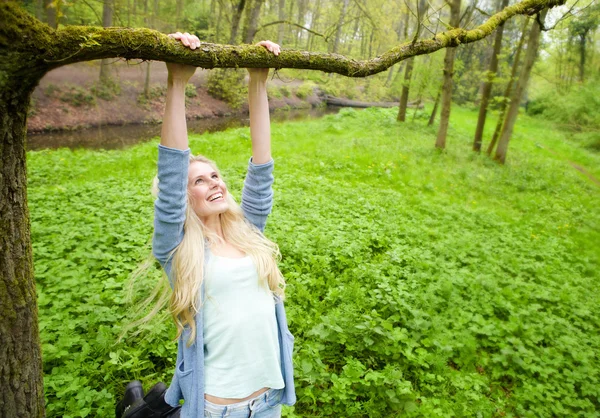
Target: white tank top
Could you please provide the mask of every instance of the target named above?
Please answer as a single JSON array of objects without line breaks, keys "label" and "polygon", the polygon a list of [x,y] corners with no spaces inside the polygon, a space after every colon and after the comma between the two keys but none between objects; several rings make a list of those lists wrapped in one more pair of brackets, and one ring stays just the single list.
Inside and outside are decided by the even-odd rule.
[{"label": "white tank top", "polygon": [[253,260],[248,256],[237,259],[216,256],[211,254],[205,272],[205,296],[203,306],[203,319],[205,363],[205,394],[223,398],[245,398],[263,387],[280,389],[284,387],[280,364],[280,352],[275,310],[275,303],[272,293],[265,284],[260,284]]}]

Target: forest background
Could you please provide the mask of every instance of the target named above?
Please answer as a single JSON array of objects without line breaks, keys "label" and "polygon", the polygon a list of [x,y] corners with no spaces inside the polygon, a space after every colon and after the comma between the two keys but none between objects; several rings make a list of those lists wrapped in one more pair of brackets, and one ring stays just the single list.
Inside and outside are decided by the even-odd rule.
[{"label": "forest background", "polygon": [[[436,126],[424,127],[441,97],[446,50],[401,62],[385,73],[358,80],[305,71],[284,70],[270,97],[307,97],[317,90],[351,99],[426,102],[425,108],[405,114],[400,143],[387,140],[398,135],[399,110],[346,111],[312,124],[275,127],[274,134],[293,141],[278,150],[287,167],[280,172],[282,196],[269,232],[282,246],[284,270],[293,296],[288,306],[291,328],[297,338],[296,360],[299,404],[285,413],[292,416],[595,416],[599,407],[598,318],[593,312],[597,301],[598,197],[594,182],[598,175],[598,12],[596,3],[575,3],[549,13],[526,96],[516,98],[538,120],[525,118],[518,138],[532,141],[518,144],[512,168],[506,170],[468,151],[493,49],[492,37],[458,48],[453,71],[455,113],[449,135],[463,148],[449,150],[444,159],[432,149]],[[152,207],[142,179],[152,174],[153,143],[119,153],[59,150],[29,154],[30,203],[39,297],[47,407],[49,416],[108,416],[126,380],[139,377],[147,384],[167,378],[173,366],[171,331],[165,323],[154,322],[147,333],[114,347],[120,327],[133,319],[121,294],[126,278],[148,250],[149,222],[137,222],[140,207]],[[51,24],[94,24],[153,27],[162,31],[187,30],[213,42],[253,42],[255,38],[269,38],[299,49],[340,53],[358,58],[372,57],[401,42],[445,30],[451,17],[448,4],[343,1],[339,2],[231,2],[23,3],[29,10]],[[500,119],[502,106],[510,103],[511,72],[523,73],[516,64],[520,44],[525,52],[533,20],[519,17],[506,23],[498,73],[491,84],[491,117]],[[109,60],[99,65],[98,83],[43,91],[74,108],[116,100],[124,89]],[[232,160],[244,155],[244,130],[220,136],[195,138],[192,144],[231,166],[228,177],[240,180],[242,173]],[[243,72],[212,70],[205,88],[235,109],[243,99]],[[460,6],[460,26],[477,25],[501,5],[480,3]],[[535,156],[535,147],[557,151],[582,164],[587,178],[559,159]],[[160,102],[163,93],[145,82],[136,101],[140,107]],[[319,195],[294,180],[309,167],[316,176]],[[308,215],[293,203],[300,195],[304,206],[321,208],[311,215],[310,229],[296,221]],[[358,221],[347,206],[359,201],[362,206]],[[366,198],[355,191],[376,188],[380,195]],[[337,151],[325,150],[311,136],[316,134]],[[199,85],[189,88],[189,99],[199,94]],[[86,287],[80,285],[83,277],[93,278]],[[485,133],[488,142],[495,120]],[[285,240],[293,232],[297,243]],[[326,213],[339,214],[333,222]]]}]

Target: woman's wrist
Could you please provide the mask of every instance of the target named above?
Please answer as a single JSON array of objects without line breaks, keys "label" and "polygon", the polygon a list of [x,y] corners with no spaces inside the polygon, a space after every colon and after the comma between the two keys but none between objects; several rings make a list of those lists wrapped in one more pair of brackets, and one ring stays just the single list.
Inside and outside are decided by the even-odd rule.
[{"label": "woman's wrist", "polygon": [[167,87],[170,88],[174,88],[176,89],[181,88],[185,89],[185,87],[187,84],[189,80],[185,80],[178,78],[173,78],[169,77],[168,80]]}]

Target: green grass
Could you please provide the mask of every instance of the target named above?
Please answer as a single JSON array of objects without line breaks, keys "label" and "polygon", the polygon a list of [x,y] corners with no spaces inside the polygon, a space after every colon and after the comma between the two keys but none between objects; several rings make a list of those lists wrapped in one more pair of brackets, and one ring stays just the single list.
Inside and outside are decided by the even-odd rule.
[{"label": "green grass", "polygon": [[[283,256],[281,267],[288,282],[286,303],[290,328],[296,337],[295,360],[298,403],[283,412],[290,416],[382,417],[399,416],[447,417],[554,416],[597,417],[600,409],[600,317],[598,313],[600,268],[600,188],[566,161],[573,160],[600,177],[600,157],[569,141],[548,122],[522,117],[516,129],[504,167],[470,151],[477,113],[454,107],[446,152],[434,150],[436,128],[426,127],[423,119],[398,125],[394,110],[345,110],[318,120],[275,124],[272,129],[276,172],[276,203],[265,233],[280,245]],[[115,343],[122,326],[134,318],[122,291],[129,274],[149,255],[152,226],[152,199],[149,191],[156,164],[156,140],[124,151],[41,151],[28,153],[29,191],[36,279],[38,286],[48,417],[111,416],[116,401],[129,379],[142,379],[146,387],[160,379],[169,382],[175,359],[174,327],[168,322],[153,321],[141,335]],[[191,137],[191,149],[217,160],[234,195],[239,196],[250,146],[247,128]],[[151,288],[159,275],[155,270],[140,287]]]}]

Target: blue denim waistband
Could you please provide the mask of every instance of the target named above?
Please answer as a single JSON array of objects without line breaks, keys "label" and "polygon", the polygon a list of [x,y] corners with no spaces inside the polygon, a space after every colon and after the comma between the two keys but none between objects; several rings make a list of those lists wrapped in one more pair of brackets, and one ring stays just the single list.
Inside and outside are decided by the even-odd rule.
[{"label": "blue denim waistband", "polygon": [[222,414],[226,416],[233,413],[243,411],[249,411],[256,409],[263,404],[271,406],[278,404],[280,401],[283,393],[283,389],[270,389],[254,398],[236,403],[227,405],[220,405],[209,402],[205,398],[205,410],[213,414]]}]

